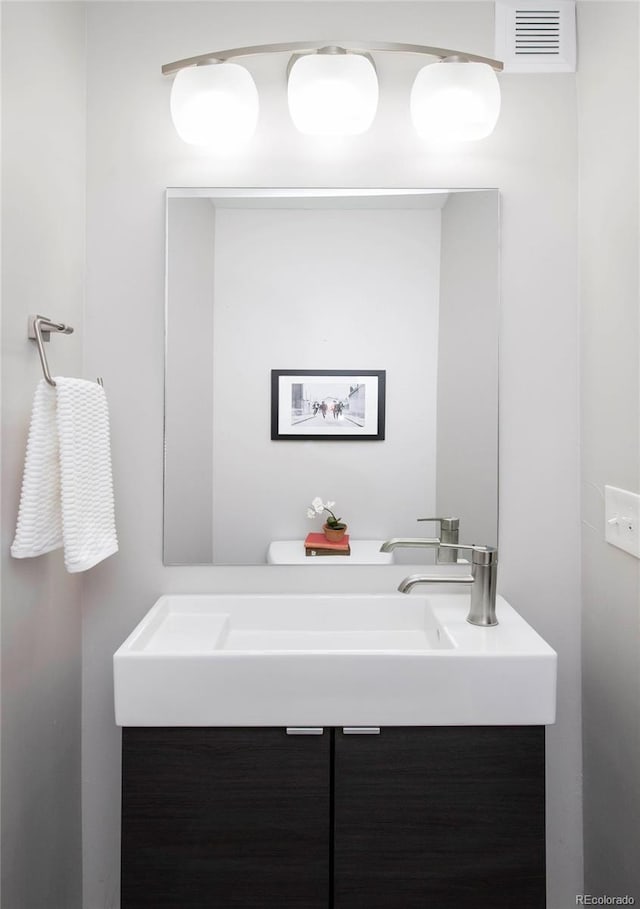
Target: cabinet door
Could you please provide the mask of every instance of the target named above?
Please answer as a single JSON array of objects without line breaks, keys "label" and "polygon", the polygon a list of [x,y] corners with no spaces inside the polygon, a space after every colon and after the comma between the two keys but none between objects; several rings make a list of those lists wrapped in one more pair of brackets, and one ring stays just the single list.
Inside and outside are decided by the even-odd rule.
[{"label": "cabinet door", "polygon": [[123,729],[122,909],[266,909],[328,909],[330,839],[330,734],[289,736],[283,728],[127,728]]},{"label": "cabinet door", "polygon": [[334,909],[486,909],[541,909],[545,904],[544,739],[544,727],[386,727],[377,735],[346,735],[338,729],[335,736]]}]

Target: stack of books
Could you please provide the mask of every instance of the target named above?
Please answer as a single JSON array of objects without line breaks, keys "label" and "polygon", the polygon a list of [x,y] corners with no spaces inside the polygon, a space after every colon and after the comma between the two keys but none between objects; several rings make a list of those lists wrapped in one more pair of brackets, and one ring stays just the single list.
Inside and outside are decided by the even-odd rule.
[{"label": "stack of books", "polygon": [[346,533],[340,542],[331,542],[325,537],[323,533],[309,533],[304,541],[305,553],[307,557],[332,556],[349,556],[351,552],[349,541],[349,535]]}]

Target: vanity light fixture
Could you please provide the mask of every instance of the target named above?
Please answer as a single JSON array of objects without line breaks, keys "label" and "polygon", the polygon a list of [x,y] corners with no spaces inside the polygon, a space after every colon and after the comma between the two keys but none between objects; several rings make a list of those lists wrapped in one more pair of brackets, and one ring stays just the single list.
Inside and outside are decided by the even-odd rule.
[{"label": "vanity light fixture", "polygon": [[439,140],[476,140],[488,136],[496,124],[500,108],[500,92],[496,73],[504,68],[500,61],[444,48],[388,42],[329,42],[323,41],[260,45],[219,51],[173,62],[162,66],[163,75],[176,75],[171,95],[171,112],[178,135],[187,143],[223,149],[247,142],[253,134],[258,118],[258,93],[252,77],[245,68],[231,61],[252,55],[291,54],[288,67],[288,103],[292,121],[299,131],[307,135],[346,136],[364,133],[374,120],[378,102],[378,82],[372,53],[414,54],[436,58],[418,73],[411,92],[410,107],[414,126],[421,137]]},{"label": "vanity light fixture", "polygon": [[293,123],[302,134],[313,135],[344,136],[361,134],[371,126],[376,114],[378,102],[378,82],[371,56],[346,52],[342,47],[328,46],[313,54],[301,54],[291,59],[288,75],[288,106]]},{"label": "vanity light fixture", "polygon": [[454,57],[446,58],[435,65],[425,66],[417,75],[411,92],[410,105],[413,124],[419,135],[433,141],[478,140],[490,135],[496,124],[500,109],[500,87],[494,70],[486,64]]},{"label": "vanity light fixture", "polygon": [[171,113],[174,124],[181,139],[189,144],[231,149],[248,141],[254,133],[258,119],[259,105],[258,93],[253,78],[246,68],[234,63],[226,62],[182,69],[177,74],[171,90]]}]

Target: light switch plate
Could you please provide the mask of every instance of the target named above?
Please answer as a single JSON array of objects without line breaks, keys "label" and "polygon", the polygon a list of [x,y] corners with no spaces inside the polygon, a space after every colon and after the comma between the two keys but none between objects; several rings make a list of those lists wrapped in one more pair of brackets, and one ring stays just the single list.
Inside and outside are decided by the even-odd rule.
[{"label": "light switch plate", "polygon": [[640,495],[613,486],[605,486],[605,541],[635,556],[640,559]]}]

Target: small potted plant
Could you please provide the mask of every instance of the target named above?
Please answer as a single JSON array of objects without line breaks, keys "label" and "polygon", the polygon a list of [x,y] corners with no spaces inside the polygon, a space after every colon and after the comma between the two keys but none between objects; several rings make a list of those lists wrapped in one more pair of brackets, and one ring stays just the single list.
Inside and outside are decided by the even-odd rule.
[{"label": "small potted plant", "polygon": [[331,501],[324,503],[321,498],[315,497],[307,511],[307,516],[312,519],[324,512],[329,513],[326,521],[322,528],[325,537],[331,542],[340,542],[344,536],[348,526],[339,518],[335,514],[331,509],[335,506],[335,502]]}]

